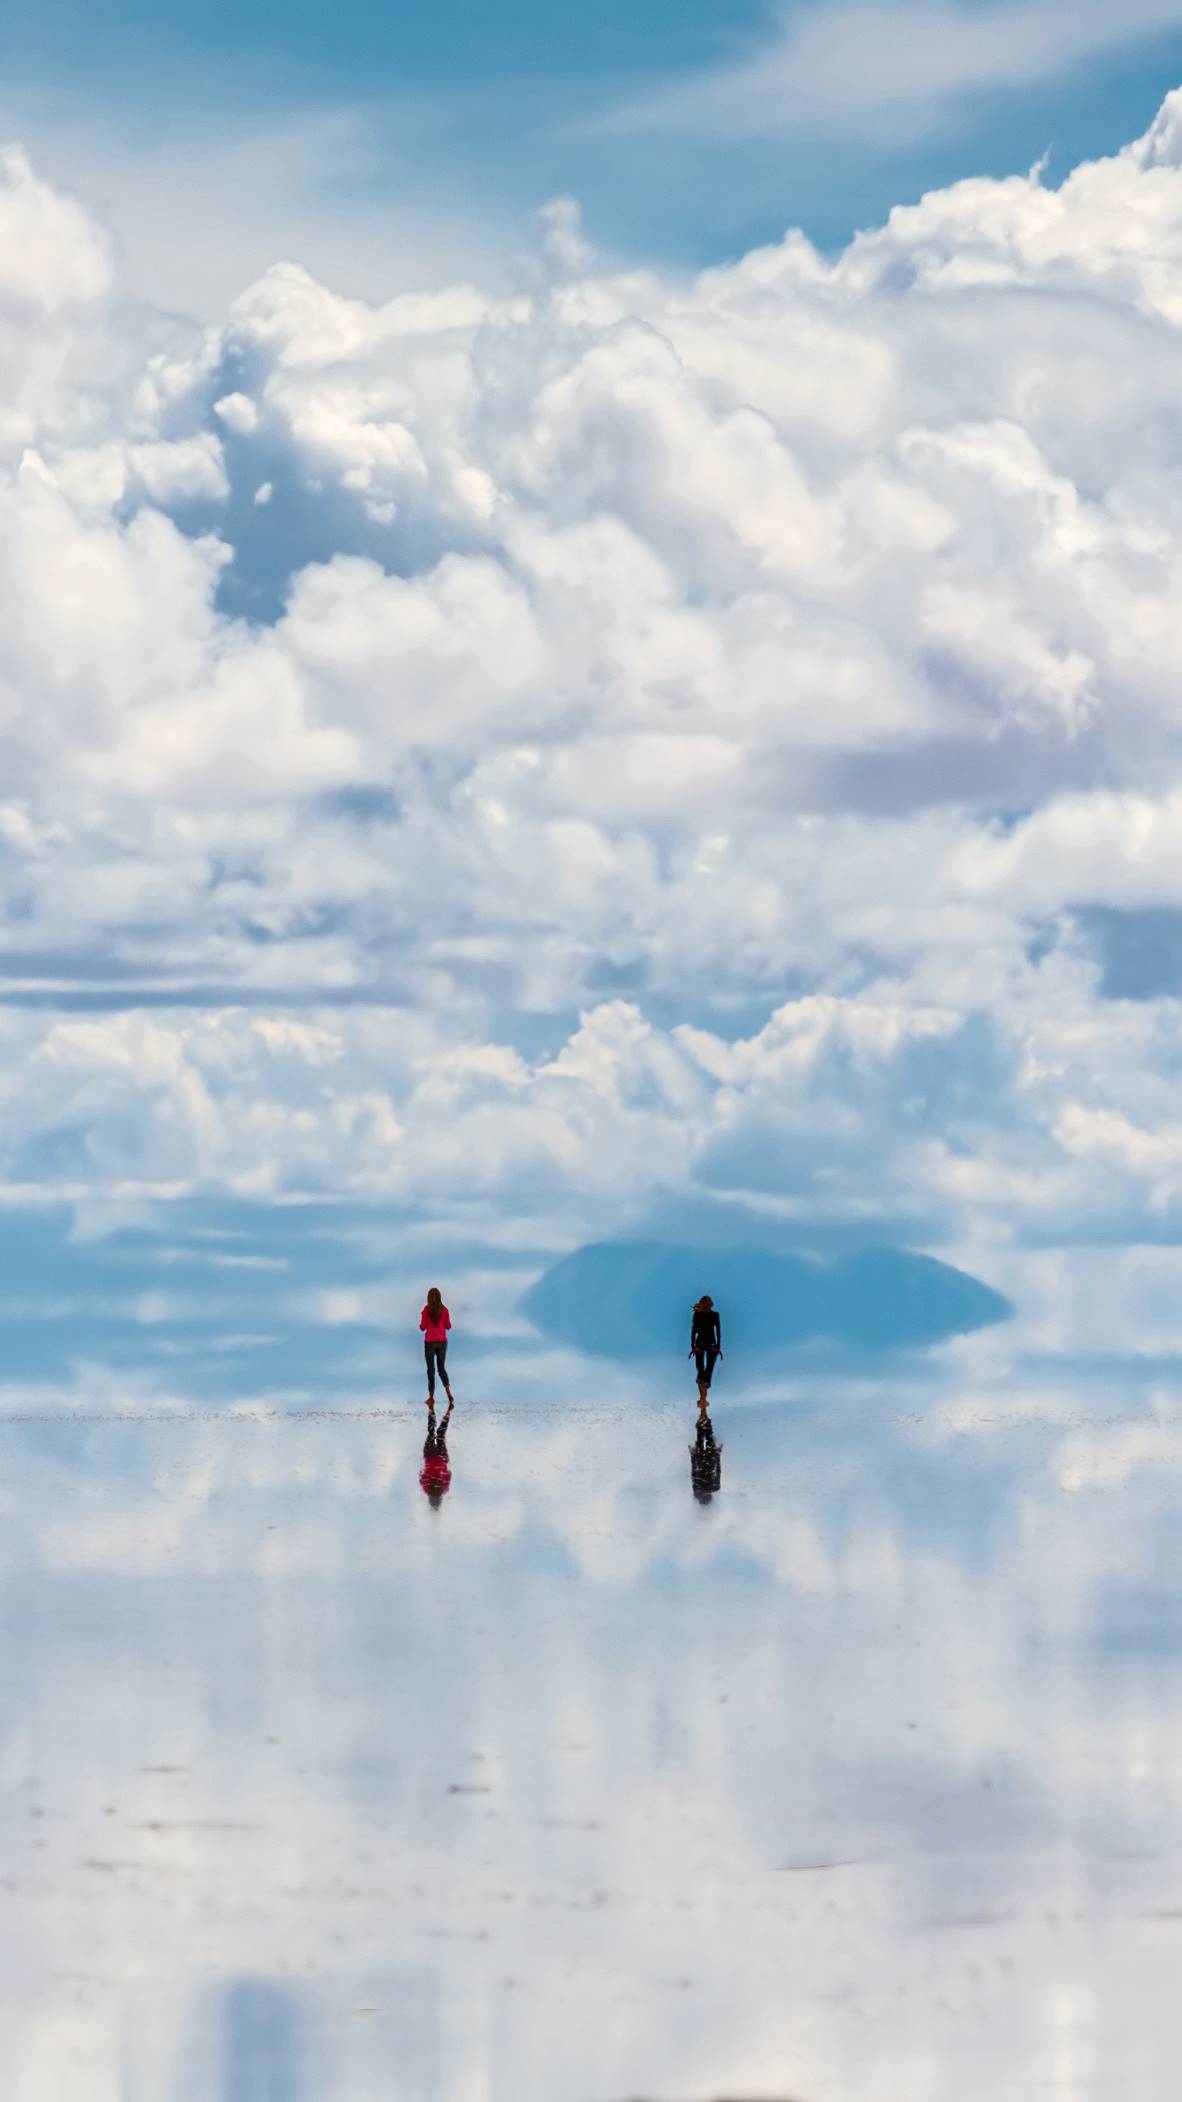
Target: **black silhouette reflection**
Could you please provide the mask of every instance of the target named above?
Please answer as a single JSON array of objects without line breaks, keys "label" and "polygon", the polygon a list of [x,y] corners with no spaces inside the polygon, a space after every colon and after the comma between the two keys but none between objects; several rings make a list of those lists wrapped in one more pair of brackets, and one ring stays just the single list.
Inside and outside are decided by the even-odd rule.
[{"label": "black silhouette reflection", "polygon": [[438,1508],[451,1485],[451,1471],[447,1443],[447,1433],[453,1410],[451,1402],[438,1424],[433,1408],[429,1411],[427,1433],[423,1448],[423,1462],[419,1478],[420,1485],[433,1508]]},{"label": "black silhouette reflection", "polygon": [[705,1408],[700,1408],[697,1419],[695,1443],[689,1447],[692,1490],[697,1501],[706,1505],[721,1487],[721,1464],[722,1444],[716,1441],[711,1418]]}]

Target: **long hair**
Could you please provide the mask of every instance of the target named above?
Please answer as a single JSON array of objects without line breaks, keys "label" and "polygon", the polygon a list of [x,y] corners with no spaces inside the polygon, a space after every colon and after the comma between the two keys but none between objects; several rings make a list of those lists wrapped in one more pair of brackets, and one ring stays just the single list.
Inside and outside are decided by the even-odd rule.
[{"label": "long hair", "polygon": [[709,1312],[713,1310],[713,1303],[712,1298],[708,1295],[703,1295],[694,1305],[693,1312]]},{"label": "long hair", "polygon": [[443,1307],[442,1294],[437,1286],[433,1286],[428,1290],[426,1304],[429,1317],[433,1322],[438,1321]]}]

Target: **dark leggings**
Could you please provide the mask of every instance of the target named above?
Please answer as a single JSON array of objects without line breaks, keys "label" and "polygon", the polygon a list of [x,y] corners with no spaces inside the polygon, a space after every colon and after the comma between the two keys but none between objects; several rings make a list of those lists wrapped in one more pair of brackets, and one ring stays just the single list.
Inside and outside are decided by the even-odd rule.
[{"label": "dark leggings", "polygon": [[433,1414],[428,1419],[428,1430],[423,1449],[423,1459],[440,1458],[446,1461],[448,1457],[446,1441],[446,1419],[436,1427],[435,1418]]},{"label": "dark leggings", "polygon": [[695,1348],[694,1355],[698,1380],[708,1389],[711,1383],[713,1371],[719,1352],[712,1348]]},{"label": "dark leggings", "polygon": [[437,1371],[445,1390],[450,1393],[450,1389],[446,1372],[446,1341],[441,1342],[425,1341],[425,1353],[429,1394],[434,1396]]}]

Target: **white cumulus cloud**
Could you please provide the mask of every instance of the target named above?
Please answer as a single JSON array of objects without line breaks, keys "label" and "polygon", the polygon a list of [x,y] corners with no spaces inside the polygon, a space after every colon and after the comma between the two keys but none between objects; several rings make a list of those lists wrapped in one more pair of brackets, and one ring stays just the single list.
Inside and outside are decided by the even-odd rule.
[{"label": "white cumulus cloud", "polygon": [[[1040,179],[964,182],[923,199],[827,262],[798,234],[692,279],[598,268],[567,200],[546,215],[537,266],[510,298],[462,286],[366,304],[279,263],[216,326],[188,329],[125,299],[104,233],[11,151],[0,166],[0,357],[0,883],[3,893],[0,1182],[15,1190],[335,1190],[437,1202],[442,1188],[584,1229],[694,1189],[840,1216],[925,1215],[933,1232],[1122,1233],[1144,1215],[1166,1232],[1182,1201],[1176,1097],[1182,946],[1178,676],[1182,557],[1174,460],[1182,443],[1182,93],[1138,143],[1047,191]],[[1140,957],[1136,999],[1113,995],[1124,942]]]}]

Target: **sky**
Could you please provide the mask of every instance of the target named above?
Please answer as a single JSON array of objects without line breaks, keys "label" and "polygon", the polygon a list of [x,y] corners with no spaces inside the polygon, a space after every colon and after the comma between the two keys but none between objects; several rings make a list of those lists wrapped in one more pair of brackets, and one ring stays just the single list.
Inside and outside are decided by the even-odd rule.
[{"label": "sky", "polygon": [[[833,13],[738,29],[691,13],[671,45],[657,18],[597,17],[562,114],[598,168],[671,139],[704,156],[771,144],[790,115],[819,179],[850,137],[872,146],[881,189],[866,229],[829,248],[796,225],[786,166],[774,238],[716,261],[604,225],[604,192],[536,188],[529,126],[496,184],[452,164],[449,195],[521,226],[500,281],[463,270],[410,291],[394,258],[379,293],[350,296],[277,241],[263,266],[210,315],[149,294],[94,196],[41,166],[35,117],[54,100],[97,122],[150,79],[159,92],[129,131],[141,209],[183,254],[171,216],[214,77],[233,80],[217,121],[261,125],[263,57],[274,122],[309,113],[319,20],[205,22],[203,51],[133,15],[48,40],[41,19],[7,25],[28,75],[30,126],[0,167],[0,969],[0,1191],[14,1217],[35,1206],[83,1234],[163,1222],[177,1204],[370,1206],[539,1268],[584,1242],[686,1226],[707,1245],[725,1213],[813,1237],[866,1235],[938,1254],[996,1285],[1012,1247],[1177,1239],[1182,1212],[1182,1123],[1176,1105],[1180,931],[1176,485],[1182,296],[1182,104],[1161,54],[1170,12],[1153,4],[1122,20],[1086,10],[936,11],[903,23],[905,65],[881,15]],[[402,152],[434,199],[428,103],[454,124],[466,96],[555,102],[533,23],[480,18],[465,82],[420,23],[404,53]],[[970,88],[1014,123],[1030,92],[1093,108],[1097,138],[1071,169],[1026,159],[991,174],[1002,137],[960,117]],[[316,107],[356,113],[364,37],[344,16]],[[956,177],[892,207],[889,187],[917,148],[960,157]],[[1137,63],[1143,111],[1120,141],[1123,67]]]},{"label": "sky", "polygon": [[462,277],[502,287],[529,241],[531,215],[553,195],[576,195],[597,248],[606,255],[691,268],[735,257],[797,225],[828,250],[884,219],[892,206],[968,174],[1022,174],[1044,154],[1057,181],[1080,159],[1112,152],[1146,127],[1165,90],[1182,76],[1182,9],[1177,0],[1138,0],[1124,9],[1041,0],[897,7],[864,0],[780,5],[611,1],[588,10],[549,7],[536,0],[445,0],[436,8],[249,4],[191,9],[136,0],[91,7],[74,0],[16,0],[0,26],[0,131],[27,143],[47,175],[78,190],[119,235],[127,276],[139,292],[211,319],[269,263],[292,255],[337,291],[369,297]]}]

